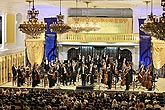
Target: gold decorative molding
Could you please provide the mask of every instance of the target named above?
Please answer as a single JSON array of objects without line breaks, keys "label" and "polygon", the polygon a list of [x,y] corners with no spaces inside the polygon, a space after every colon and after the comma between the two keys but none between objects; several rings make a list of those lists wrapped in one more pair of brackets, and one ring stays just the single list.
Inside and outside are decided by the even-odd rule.
[{"label": "gold decorative molding", "polygon": [[108,33],[77,33],[79,34],[72,33],[69,33],[65,34],[65,36],[59,37],[58,38],[58,42],[105,42],[109,43],[116,42],[131,42],[138,43],[139,41],[139,34],[124,34]]}]

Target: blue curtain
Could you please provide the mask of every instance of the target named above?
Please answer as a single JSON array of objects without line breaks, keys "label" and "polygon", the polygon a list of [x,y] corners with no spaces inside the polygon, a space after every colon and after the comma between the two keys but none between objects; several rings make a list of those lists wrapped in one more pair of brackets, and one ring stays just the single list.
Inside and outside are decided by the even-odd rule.
[{"label": "blue curtain", "polygon": [[44,18],[45,23],[47,23],[47,29],[45,33],[45,58],[46,56],[48,60],[50,63],[53,59],[54,61],[57,55],[57,50],[56,52],[57,48],[57,44],[56,46],[57,42],[57,37],[56,33],[50,31],[50,27],[49,27],[52,23],[57,21],[57,18]]},{"label": "blue curtain", "polygon": [[141,64],[141,62],[144,62],[145,66],[145,68],[152,63],[152,57],[151,48],[152,50],[151,41],[151,36],[150,36],[146,34],[142,31],[140,29],[140,25],[143,24],[144,24],[145,19],[139,19],[139,32],[140,36],[139,34],[140,38],[140,44],[139,42],[140,46],[140,56],[139,54],[140,58],[139,64]]}]

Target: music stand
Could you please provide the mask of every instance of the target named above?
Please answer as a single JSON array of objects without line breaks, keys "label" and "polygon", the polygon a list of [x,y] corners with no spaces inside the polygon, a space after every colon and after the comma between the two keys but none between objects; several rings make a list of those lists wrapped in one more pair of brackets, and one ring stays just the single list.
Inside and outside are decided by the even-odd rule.
[{"label": "music stand", "polygon": [[153,91],[156,89],[158,92],[159,90],[156,85],[155,83],[158,82],[156,80],[152,80],[153,83],[152,88]]}]

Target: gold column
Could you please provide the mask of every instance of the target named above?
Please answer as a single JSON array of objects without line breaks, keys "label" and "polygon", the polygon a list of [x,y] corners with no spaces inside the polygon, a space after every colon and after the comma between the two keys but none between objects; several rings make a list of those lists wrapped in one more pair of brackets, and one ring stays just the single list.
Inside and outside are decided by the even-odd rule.
[{"label": "gold column", "polygon": [[9,55],[9,66],[8,70],[9,68],[10,77],[10,81],[12,81],[11,77],[12,79],[12,55]]},{"label": "gold column", "polygon": [[5,58],[6,57],[2,56],[2,85],[5,81]]},{"label": "gold column", "polygon": [[5,56],[5,79],[4,83],[6,83],[8,80],[8,58],[9,57]]}]

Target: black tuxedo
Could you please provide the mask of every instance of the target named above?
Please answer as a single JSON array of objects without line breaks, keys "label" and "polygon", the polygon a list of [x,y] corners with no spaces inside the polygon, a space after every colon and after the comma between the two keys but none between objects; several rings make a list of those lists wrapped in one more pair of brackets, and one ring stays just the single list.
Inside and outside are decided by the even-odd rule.
[{"label": "black tuxedo", "polygon": [[118,56],[118,60],[117,58],[118,64],[118,69],[121,70],[122,70],[123,60],[124,60],[122,56]]},{"label": "black tuxedo", "polygon": [[101,62],[100,58],[97,59],[96,57],[94,60],[94,64],[97,65],[98,72],[100,72],[100,68],[101,64],[100,62]]},{"label": "black tuxedo", "polygon": [[102,58],[103,59],[105,60],[106,56],[107,55],[103,53]]},{"label": "black tuxedo", "polygon": [[21,69],[19,67],[17,71],[18,72],[18,76],[16,77],[18,77],[17,86],[20,87],[21,86],[22,74]]},{"label": "black tuxedo", "polygon": [[110,62],[109,61],[109,57],[106,57],[105,59],[106,65],[107,67]]},{"label": "black tuxedo", "polygon": [[[63,83],[64,86],[64,82],[67,86],[67,76],[68,72],[66,67],[67,66],[61,68],[62,79]],[[64,68],[65,68],[65,69],[64,70]]]},{"label": "black tuxedo", "polygon": [[38,73],[36,69],[33,68],[32,73],[32,87],[35,87],[37,84],[37,77]]},{"label": "black tuxedo", "polygon": [[70,85],[73,79],[73,85],[76,81],[76,79],[78,71],[78,65],[76,63],[75,67],[71,66],[70,67],[70,73],[71,71],[70,80]]},{"label": "black tuxedo", "polygon": [[129,86],[132,81],[133,75],[134,71],[135,72],[132,68],[130,69],[129,69],[125,76],[126,78],[126,90],[129,90]]},{"label": "black tuxedo", "polygon": [[86,67],[81,67],[80,71],[81,75],[82,82],[82,86],[86,86],[86,75],[88,72],[88,68]]},{"label": "black tuxedo", "polygon": [[16,80],[17,70],[15,66],[13,64],[12,68],[13,80],[14,82]]},{"label": "black tuxedo", "polygon": [[[90,77],[90,84],[93,84],[94,82],[94,75],[96,71],[96,67],[95,69],[92,65],[92,68],[91,65],[88,69],[88,74]],[[89,81],[88,77],[89,78],[88,76],[87,81],[88,82]]]}]

